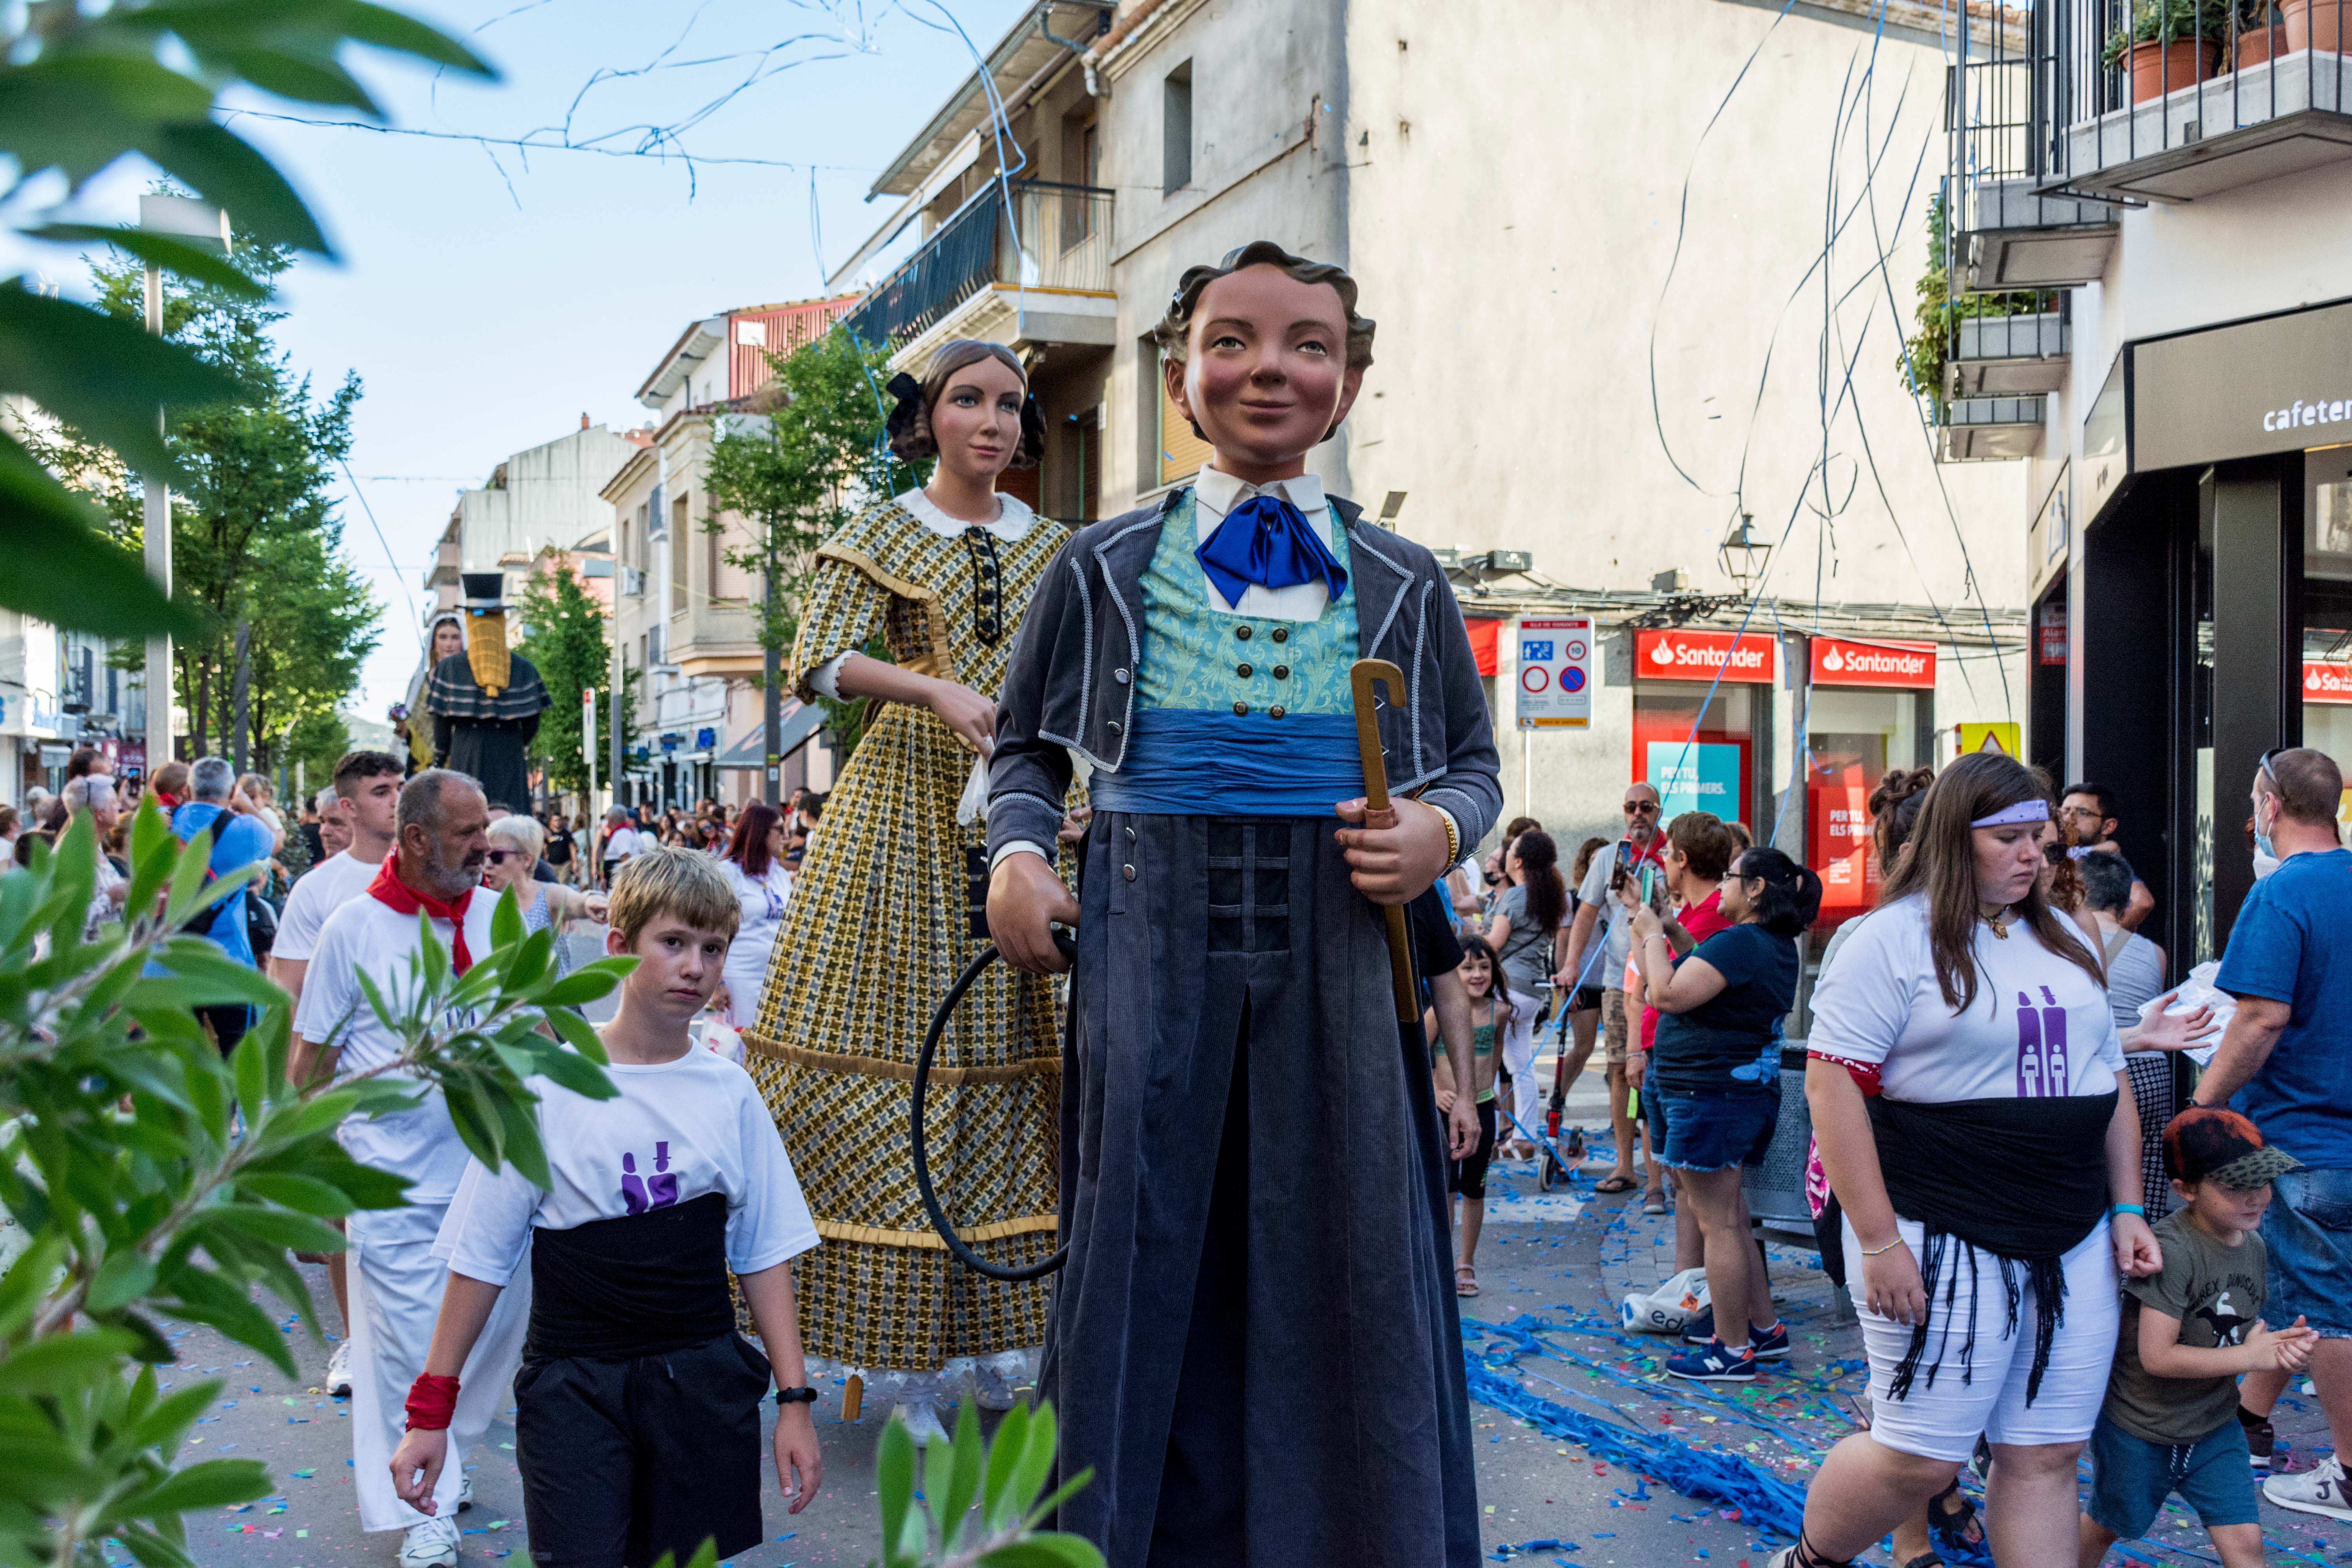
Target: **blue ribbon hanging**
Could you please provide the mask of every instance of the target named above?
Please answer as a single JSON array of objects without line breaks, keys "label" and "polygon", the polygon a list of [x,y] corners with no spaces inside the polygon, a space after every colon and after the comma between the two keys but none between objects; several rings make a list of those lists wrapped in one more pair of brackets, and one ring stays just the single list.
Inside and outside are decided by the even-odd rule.
[{"label": "blue ribbon hanging", "polygon": [[1249,584],[1278,589],[1322,578],[1332,601],[1344,592],[1348,575],[1300,510],[1277,495],[1260,494],[1234,508],[1193,552],[1228,605],[1238,605]]}]

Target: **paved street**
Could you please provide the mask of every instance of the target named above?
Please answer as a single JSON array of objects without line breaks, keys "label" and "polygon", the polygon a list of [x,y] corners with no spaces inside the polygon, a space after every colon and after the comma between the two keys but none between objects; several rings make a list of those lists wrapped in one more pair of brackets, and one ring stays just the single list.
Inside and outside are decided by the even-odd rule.
[{"label": "paved street", "polygon": [[[1672,1221],[1643,1215],[1637,1194],[1595,1199],[1590,1186],[1607,1165],[1592,1162],[1566,1193],[1538,1194],[1531,1163],[1502,1168],[1490,1184],[1490,1218],[1479,1258],[1484,1294],[1463,1303],[1465,1338],[1494,1373],[1488,1397],[1545,1401],[1517,1413],[1473,1401],[1484,1546],[1494,1560],[1612,1566],[1703,1562],[1727,1568],[1758,1568],[1788,1537],[1759,1529],[1756,1515],[1768,1477],[1784,1500],[1798,1498],[1822,1452],[1853,1427],[1853,1403],[1863,1385],[1855,1330],[1833,1325],[1830,1289],[1810,1247],[1771,1247],[1774,1286],[1792,1331],[1793,1355],[1748,1389],[1716,1390],[1665,1380],[1655,1364],[1664,1342],[1618,1331],[1617,1301],[1671,1272]],[[204,1568],[390,1568],[395,1540],[361,1535],[352,1492],[346,1403],[320,1392],[327,1351],[289,1324],[303,1374],[290,1383],[205,1328],[184,1331],[174,1381],[215,1374],[228,1384],[188,1457],[237,1454],[268,1460],[280,1489],[269,1500],[190,1521],[190,1548]],[[860,1425],[839,1420],[839,1386],[827,1381],[815,1408],[828,1470],[822,1497],[800,1520],[787,1516],[770,1474],[766,1543],[735,1560],[739,1568],[861,1568],[877,1550],[871,1452],[886,1412],[870,1406]],[[467,1560],[499,1560],[526,1549],[511,1427],[502,1421],[469,1463],[479,1502],[460,1520]],[[2273,1560],[2315,1563],[2352,1556],[2352,1531],[2264,1506]],[[1592,1447],[1623,1430],[1696,1468],[1712,1467],[1733,1489],[1698,1497],[1666,1485],[1657,1447],[1633,1470]],[[2201,1532],[2176,1503],[2136,1563],[2210,1563]],[[2325,1436],[2315,1399],[2289,1394],[2278,1421],[2293,1468],[2306,1468]],[[1570,1111],[1596,1146],[1605,1138],[1601,1094],[1580,1083]],[[327,1301],[323,1269],[305,1268],[319,1300]],[[1545,1415],[1550,1432],[1521,1416]]]}]

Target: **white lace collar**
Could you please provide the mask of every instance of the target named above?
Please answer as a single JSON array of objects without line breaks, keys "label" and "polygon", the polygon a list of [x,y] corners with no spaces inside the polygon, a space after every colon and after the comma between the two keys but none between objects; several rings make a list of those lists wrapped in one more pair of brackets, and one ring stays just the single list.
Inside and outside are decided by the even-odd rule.
[{"label": "white lace collar", "polygon": [[[972,524],[947,514],[930,500],[919,486],[898,496],[895,500],[929,530],[948,538],[961,537]],[[1027,504],[1013,495],[998,491],[999,515],[994,522],[978,525],[1002,542],[1012,543],[1023,539],[1035,521],[1035,514]]]}]

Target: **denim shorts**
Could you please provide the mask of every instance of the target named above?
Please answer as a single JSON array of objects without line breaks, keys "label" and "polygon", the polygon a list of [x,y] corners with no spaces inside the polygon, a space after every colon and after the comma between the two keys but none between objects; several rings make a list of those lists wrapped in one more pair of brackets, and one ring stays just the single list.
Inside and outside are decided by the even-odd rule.
[{"label": "denim shorts", "polygon": [[2276,1323],[2290,1323],[2300,1314],[2325,1337],[2352,1338],[2352,1169],[2306,1169],[2275,1177],[2273,1200],[2261,1221],[2260,1233],[2268,1249],[2267,1318]]},{"label": "denim shorts", "polygon": [[2088,1444],[2095,1474],[2087,1511],[2091,1519],[2123,1540],[2141,1538],[2155,1521],[2168,1496],[2177,1493],[2194,1510],[2207,1529],[2259,1522],[2256,1492],[2244,1429],[2236,1419],[2194,1444],[2170,1445],[2153,1442],[2129,1434],[2103,1414]]},{"label": "denim shorts", "polygon": [[[1703,1091],[1656,1089],[1656,1103],[1664,1113],[1664,1141],[1658,1157],[1669,1167],[1706,1172],[1761,1163],[1777,1128],[1780,1105],[1780,1092],[1748,1089]],[[1653,1147],[1657,1147],[1658,1126],[1652,1124]]]}]

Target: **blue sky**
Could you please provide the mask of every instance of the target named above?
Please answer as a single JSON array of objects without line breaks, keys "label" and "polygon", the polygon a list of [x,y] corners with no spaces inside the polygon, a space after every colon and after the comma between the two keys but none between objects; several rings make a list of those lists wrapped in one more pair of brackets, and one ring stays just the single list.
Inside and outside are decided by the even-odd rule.
[{"label": "blue sky", "polygon": [[[593,140],[620,150],[641,144],[645,128],[694,121],[677,142],[698,157],[772,160],[795,167],[683,163],[563,151],[532,152],[243,116],[234,123],[296,181],[341,253],[341,264],[306,263],[289,277],[281,342],[321,389],[355,369],[365,382],[352,462],[385,542],[353,499],[343,501],[348,552],[376,584],[384,636],[352,707],[373,718],[399,695],[417,654],[413,621],[422,572],[459,488],[479,483],[505,455],[576,428],[581,415],[622,429],[648,417],[631,395],[688,321],[730,306],[817,295],[819,231],[827,265],[839,265],[889,211],[890,200],[863,201],[875,174],[973,67],[932,0],[709,0],[676,6],[625,5],[612,0],[502,0],[502,4],[410,4],[498,65],[505,79],[488,88],[359,55],[353,62],[400,128],[505,139]],[[984,52],[1025,8],[1024,0],[943,0]],[[85,202],[98,217],[132,222],[146,171],[123,169]],[[253,98],[238,101],[264,113],[320,117],[302,107]],[[52,256],[47,268],[69,294],[81,279]]]}]

